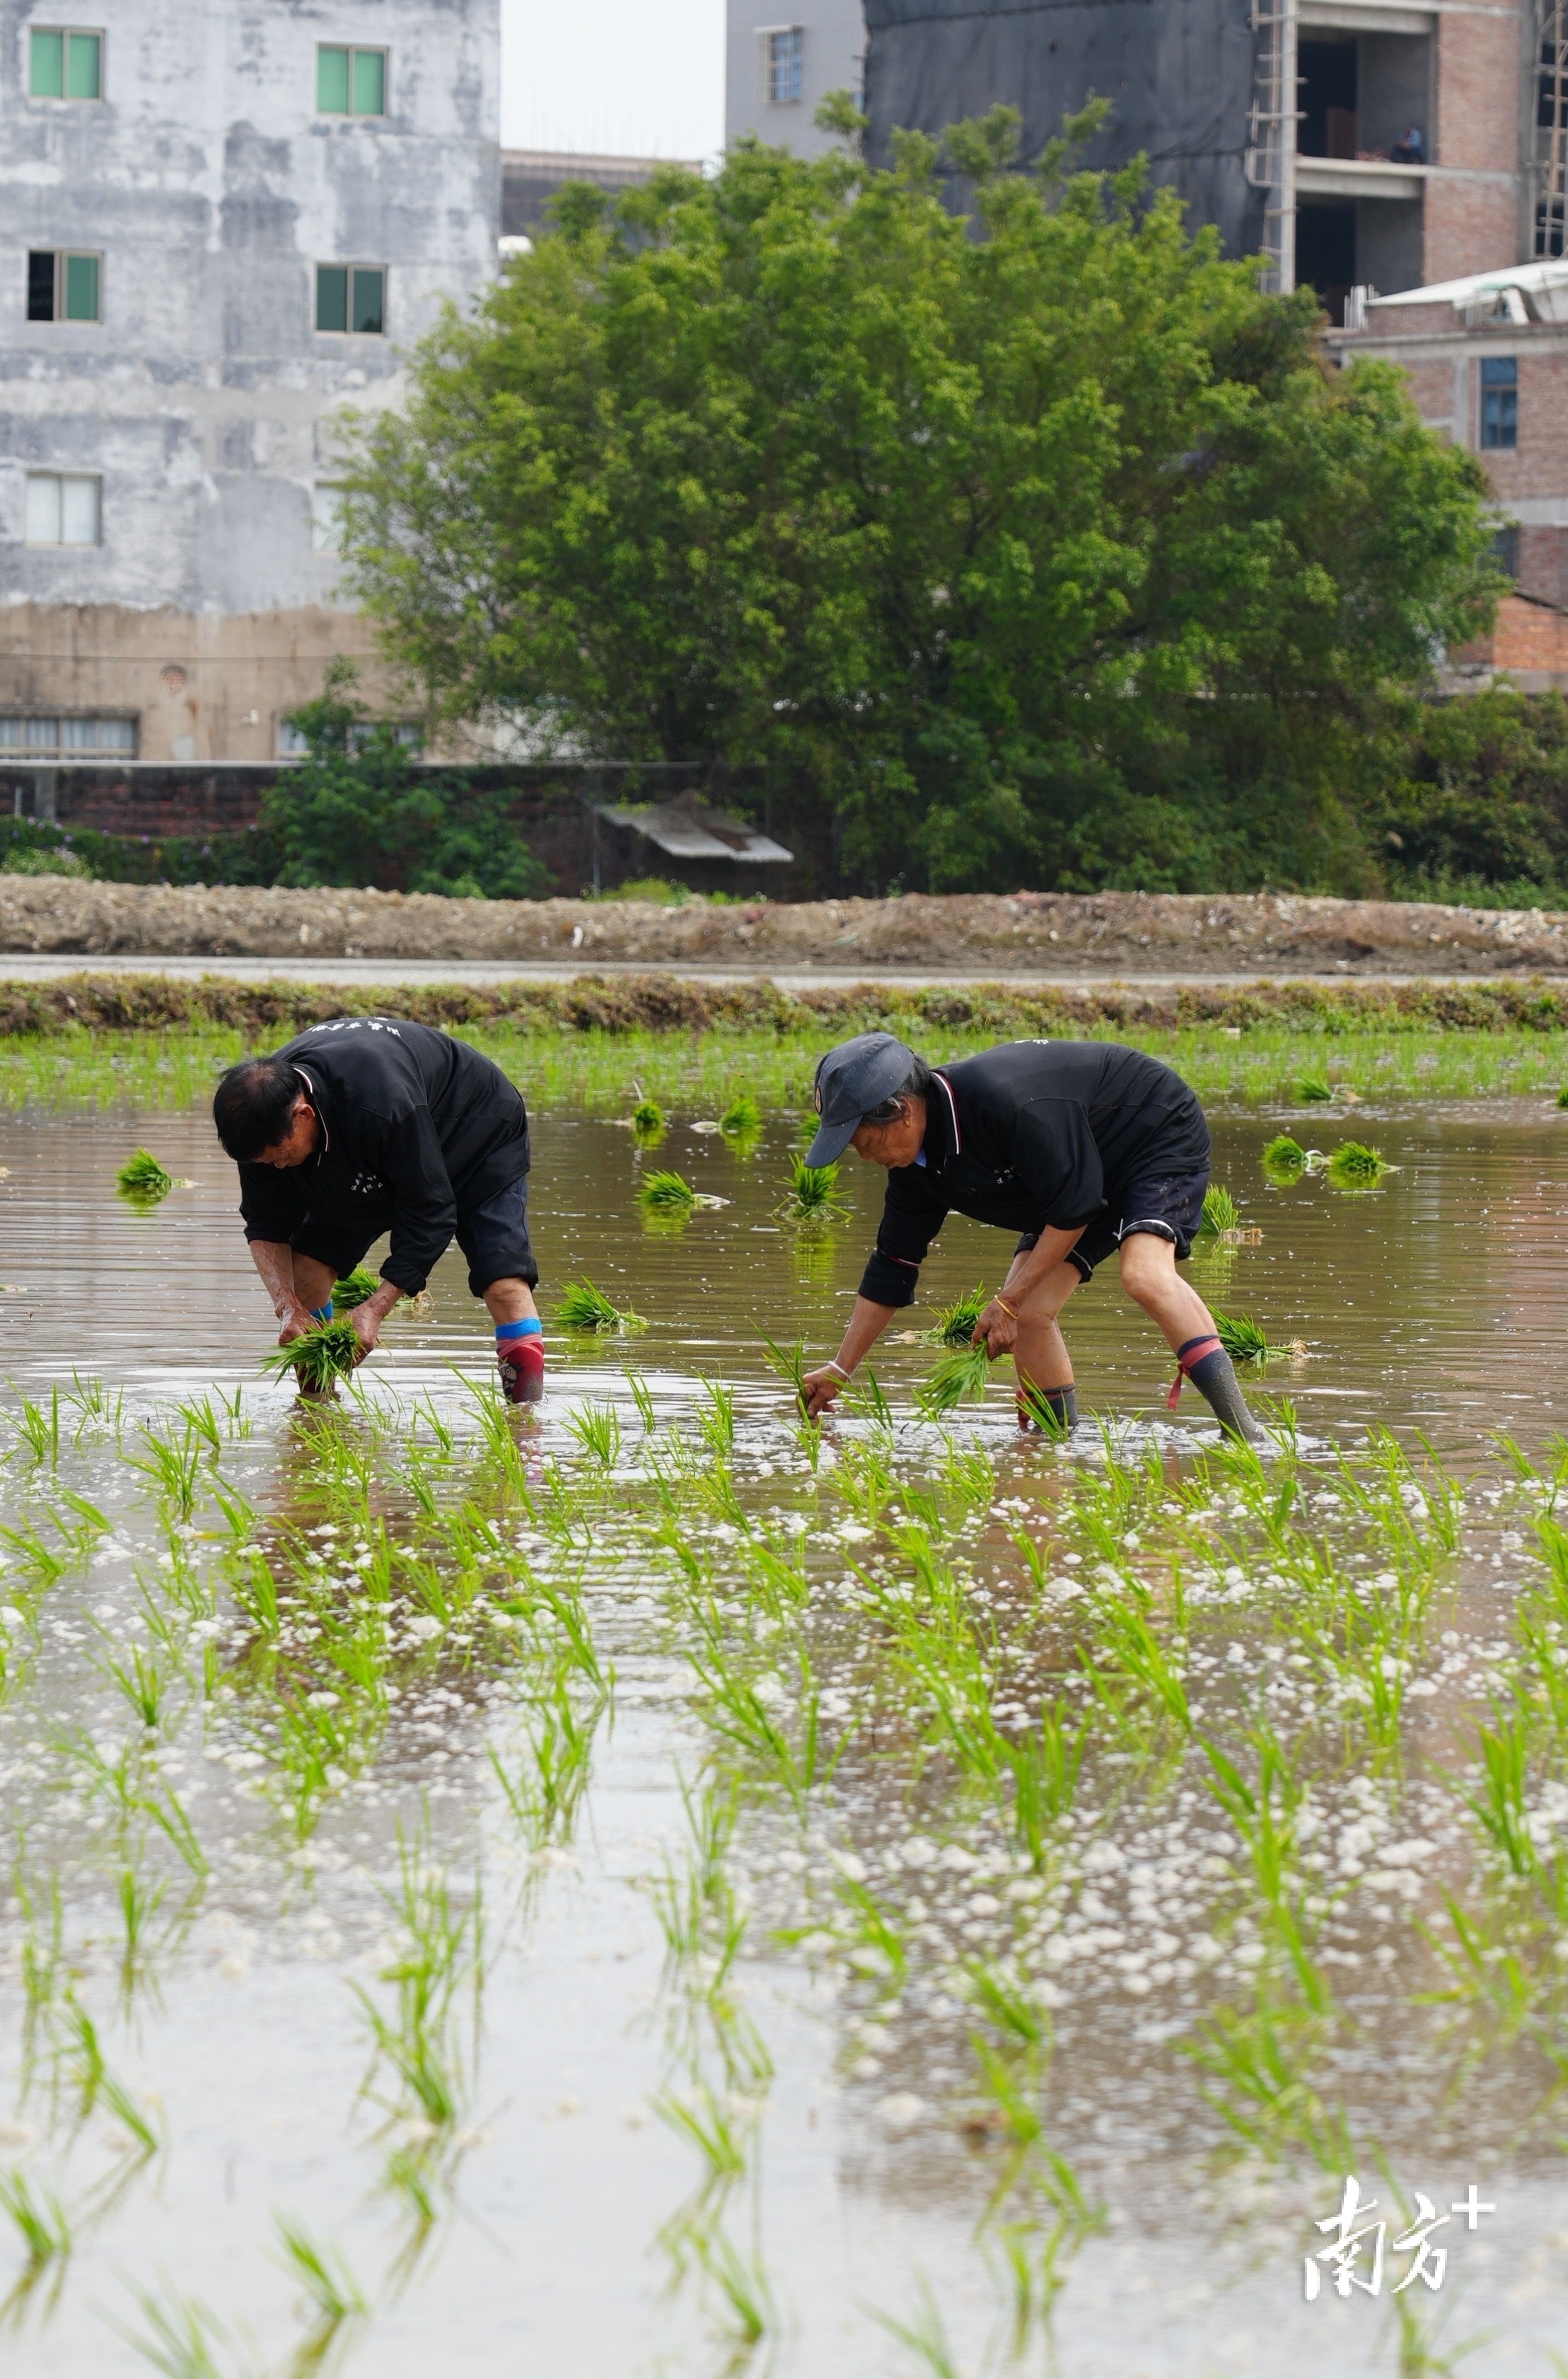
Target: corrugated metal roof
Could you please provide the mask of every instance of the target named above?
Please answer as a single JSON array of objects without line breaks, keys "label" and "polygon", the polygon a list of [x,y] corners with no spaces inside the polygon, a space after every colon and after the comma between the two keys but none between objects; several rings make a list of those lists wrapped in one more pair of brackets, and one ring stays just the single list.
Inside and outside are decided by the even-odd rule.
[{"label": "corrugated metal roof", "polygon": [[722,812],[682,802],[646,805],[597,805],[598,814],[609,822],[638,833],[669,856],[688,860],[728,861],[755,864],[785,864],[792,863],[794,853],[756,828]]}]

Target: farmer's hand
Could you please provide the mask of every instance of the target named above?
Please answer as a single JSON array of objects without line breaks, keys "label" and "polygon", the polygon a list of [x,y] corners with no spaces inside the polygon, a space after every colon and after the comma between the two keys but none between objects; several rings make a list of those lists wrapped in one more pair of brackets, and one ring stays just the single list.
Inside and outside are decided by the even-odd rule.
[{"label": "farmer's hand", "polygon": [[993,1298],[980,1314],[972,1333],[971,1345],[984,1345],[989,1358],[994,1360],[1014,1349],[1018,1334],[1018,1322],[1016,1315],[1009,1313],[999,1298]]},{"label": "farmer's hand", "polygon": [[359,1343],[359,1350],[356,1357],[356,1369],[378,1345],[380,1324],[383,1315],[377,1308],[377,1300],[373,1298],[354,1308],[346,1317]]},{"label": "farmer's hand", "polygon": [[287,1346],[318,1326],[313,1314],[301,1304],[296,1302],[280,1314],[281,1325],[278,1341],[279,1346]]},{"label": "farmer's hand", "polygon": [[817,1419],[827,1410],[847,1383],[841,1372],[834,1367],[828,1366],[804,1375],[802,1382],[802,1401],[805,1417],[809,1419]]}]

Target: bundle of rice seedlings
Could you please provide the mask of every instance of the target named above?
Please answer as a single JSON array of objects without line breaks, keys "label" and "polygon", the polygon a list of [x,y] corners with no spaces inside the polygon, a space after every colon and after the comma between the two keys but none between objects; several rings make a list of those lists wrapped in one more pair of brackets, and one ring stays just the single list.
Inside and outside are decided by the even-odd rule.
[{"label": "bundle of rice seedlings", "polygon": [[1266,1362],[1272,1354],[1281,1351],[1271,1347],[1264,1333],[1249,1316],[1229,1316],[1216,1312],[1213,1317],[1216,1335],[1234,1362]]},{"label": "bundle of rice seedlings", "polygon": [[293,1368],[303,1390],[320,1392],[354,1368],[360,1351],[360,1341],[352,1324],[346,1321],[337,1321],[306,1333],[286,1346],[274,1348],[263,1359],[263,1370],[277,1376]]},{"label": "bundle of rice seedlings", "polygon": [[1331,1155],[1327,1167],[1329,1178],[1338,1186],[1364,1187],[1375,1184],[1386,1170],[1392,1169],[1378,1152],[1366,1144],[1352,1141],[1343,1143]]},{"label": "bundle of rice seedlings", "polygon": [[555,1318],[563,1327],[579,1331],[607,1332],[645,1327],[643,1318],[629,1310],[621,1310],[592,1283],[585,1279],[565,1285],[557,1305]]},{"label": "bundle of rice seedlings", "polygon": [[790,1185],[778,1212],[801,1223],[824,1219],[840,1204],[834,1193],[839,1169],[838,1164],[814,1167],[808,1165],[798,1151],[790,1155]]},{"label": "bundle of rice seedlings", "polygon": [[157,1202],[166,1196],[175,1185],[173,1177],[151,1153],[143,1148],[138,1150],[120,1169],[116,1177],[118,1190],[126,1196],[150,1202]]},{"label": "bundle of rice seedlings", "polygon": [[1297,1175],[1307,1165],[1307,1152],[1296,1139],[1287,1133],[1282,1133],[1270,1141],[1263,1152],[1262,1160],[1266,1170],[1282,1175]]},{"label": "bundle of rice seedlings", "polygon": [[1237,1229],[1240,1225],[1240,1209],[1231,1193],[1222,1185],[1211,1184],[1205,1192],[1200,1229],[1200,1236],[1218,1237],[1226,1232]]},{"label": "bundle of rice seedlings", "polygon": [[726,1137],[744,1137],[758,1130],[764,1121],[760,1106],[749,1092],[742,1092],[730,1105],[719,1118],[719,1129]]},{"label": "bundle of rice seedlings", "polygon": [[974,1287],[938,1311],[935,1326],[926,1335],[947,1346],[966,1346],[971,1343],[975,1325],[988,1300],[983,1286],[977,1284]]},{"label": "bundle of rice seedlings", "polygon": [[1558,1093],[1555,1104],[1559,1109],[1568,1109],[1568,1085],[1564,1085]]},{"label": "bundle of rice seedlings", "polygon": [[1305,1076],[1298,1080],[1296,1086],[1297,1103],[1305,1105],[1332,1103],[1335,1094],[1333,1087],[1325,1079],[1316,1076]]},{"label": "bundle of rice seedlings", "polygon": [[641,1141],[653,1141],[661,1138],[667,1130],[667,1118],[664,1112],[655,1101],[644,1098],[639,1100],[633,1111],[631,1124],[634,1136]]},{"label": "bundle of rice seedlings", "polygon": [[696,1193],[677,1171],[657,1170],[648,1175],[637,1189],[638,1202],[647,1213],[663,1214],[689,1214],[696,1203]]},{"label": "bundle of rice seedlings", "polygon": [[940,1359],[916,1393],[916,1403],[926,1418],[937,1418],[948,1412],[967,1398],[979,1399],[984,1395],[989,1371],[989,1357],[983,1345],[959,1349]]},{"label": "bundle of rice seedlings", "polygon": [[347,1312],[360,1305],[381,1286],[380,1277],[363,1265],[358,1265],[345,1277],[333,1282],[332,1299],[335,1312]]}]

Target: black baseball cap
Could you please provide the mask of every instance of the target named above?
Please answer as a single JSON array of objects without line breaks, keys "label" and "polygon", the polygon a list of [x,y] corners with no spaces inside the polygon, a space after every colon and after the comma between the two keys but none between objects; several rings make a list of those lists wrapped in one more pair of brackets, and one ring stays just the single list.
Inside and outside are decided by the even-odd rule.
[{"label": "black baseball cap", "polygon": [[888,1033],[875,1032],[860,1034],[827,1052],[816,1069],[814,1103],[822,1120],[805,1160],[812,1166],[828,1165],[841,1155],[865,1115],[899,1091],[914,1069],[914,1052]]}]

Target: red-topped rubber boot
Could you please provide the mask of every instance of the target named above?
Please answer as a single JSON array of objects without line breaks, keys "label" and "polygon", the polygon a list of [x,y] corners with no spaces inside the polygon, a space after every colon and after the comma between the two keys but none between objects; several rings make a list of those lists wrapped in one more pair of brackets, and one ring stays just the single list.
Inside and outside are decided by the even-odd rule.
[{"label": "red-topped rubber boot", "polygon": [[536,1319],[499,1325],[496,1334],[498,1368],[504,1395],[513,1405],[531,1405],[540,1402],[544,1389],[544,1356],[541,1323]]}]

